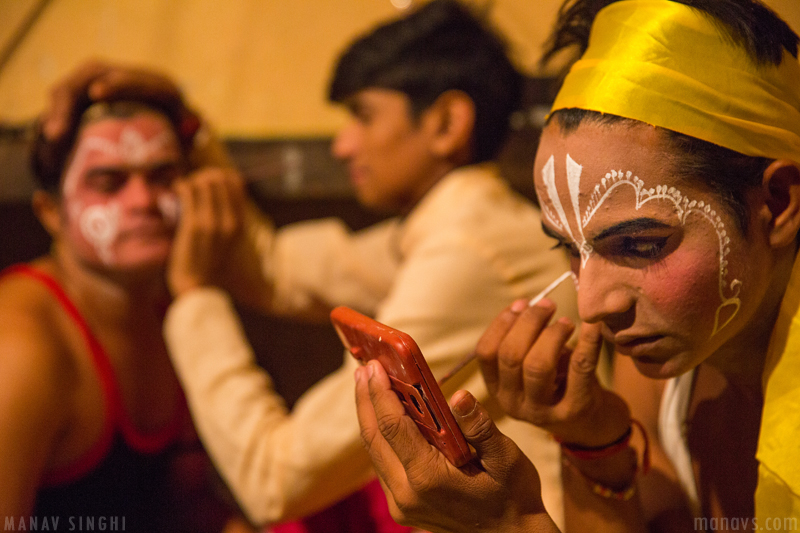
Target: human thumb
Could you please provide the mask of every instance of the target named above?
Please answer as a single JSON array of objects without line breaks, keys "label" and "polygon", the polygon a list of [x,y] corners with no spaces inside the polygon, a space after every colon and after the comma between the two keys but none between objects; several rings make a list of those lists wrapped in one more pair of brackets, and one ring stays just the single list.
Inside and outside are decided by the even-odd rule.
[{"label": "human thumb", "polygon": [[491,418],[487,410],[469,392],[461,390],[455,393],[452,398],[452,404],[454,416],[462,431],[468,443],[474,448],[483,468],[490,474],[506,473],[517,458],[515,451],[519,450],[515,444],[499,430]]}]

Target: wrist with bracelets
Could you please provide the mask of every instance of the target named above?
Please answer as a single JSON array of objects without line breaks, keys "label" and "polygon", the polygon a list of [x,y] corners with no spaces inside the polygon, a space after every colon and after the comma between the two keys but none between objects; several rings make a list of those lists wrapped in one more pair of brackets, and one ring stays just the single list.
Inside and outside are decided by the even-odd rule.
[{"label": "wrist with bracelets", "polygon": [[635,467],[634,477],[630,485],[620,490],[614,489],[587,477],[568,457],[585,461],[589,461],[611,457],[621,453],[631,448],[630,443],[634,427],[638,428],[644,440],[644,446],[641,471],[646,474],[650,467],[649,446],[647,435],[641,423],[635,419],[631,419],[631,424],[624,434],[614,441],[608,444],[600,446],[585,446],[566,443],[556,439],[559,443],[564,457],[564,463],[583,478],[590,486],[593,493],[601,497],[623,501],[628,501],[635,495],[636,491],[635,477],[639,470],[638,463]]}]

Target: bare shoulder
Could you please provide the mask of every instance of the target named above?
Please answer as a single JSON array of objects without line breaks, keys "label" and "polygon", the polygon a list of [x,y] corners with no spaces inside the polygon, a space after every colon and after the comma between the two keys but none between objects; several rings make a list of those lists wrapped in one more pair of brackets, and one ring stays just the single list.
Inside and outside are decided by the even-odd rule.
[{"label": "bare shoulder", "polygon": [[42,283],[27,276],[11,275],[0,279],[0,367],[3,375],[9,378],[13,376],[20,380],[28,379],[39,384],[32,387],[33,391],[40,393],[51,386],[54,392],[65,392],[74,371],[74,359],[70,354],[61,316],[60,306],[55,298]]},{"label": "bare shoulder", "polygon": [[62,320],[58,319],[58,303],[42,284],[27,276],[11,275],[0,279],[0,374],[3,378],[3,389],[0,395],[0,472],[0,514],[22,514],[31,511],[41,475],[49,466],[58,444],[68,430],[74,405],[72,393],[77,382],[74,354],[70,352]]}]

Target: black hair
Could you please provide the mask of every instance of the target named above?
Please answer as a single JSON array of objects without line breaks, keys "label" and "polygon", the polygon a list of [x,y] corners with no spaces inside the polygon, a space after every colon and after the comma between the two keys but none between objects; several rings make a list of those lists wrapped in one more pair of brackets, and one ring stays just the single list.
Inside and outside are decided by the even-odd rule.
[{"label": "black hair", "polygon": [[[750,188],[761,185],[763,173],[773,160],[768,158],[748,156],[703,140],[659,127],[673,155],[670,162],[683,179],[703,182],[720,199],[736,218],[742,233],[747,231],[748,210],[745,195]],[[729,38],[746,51],[756,65],[780,65],[785,49],[797,59],[800,38],[778,15],[757,0],[671,0],[694,8],[705,14],[721,29],[723,37]],[[573,48],[580,56],[586,51],[592,22],[600,9],[619,0],[568,0],[561,7],[555,29],[551,36],[542,63],[547,63],[562,50]],[[556,120],[564,135],[573,132],[583,121],[598,124],[641,123],[632,119],[581,109],[560,109],[551,114],[549,121]]]},{"label": "black hair", "polygon": [[37,121],[34,126],[34,133],[30,151],[30,163],[33,176],[40,188],[53,194],[59,193],[62,176],[75,147],[80,132],[87,123],[102,117],[112,117],[127,118],[141,112],[149,110],[160,114],[168,120],[180,141],[182,153],[186,158],[191,149],[199,124],[194,117],[187,120],[188,114],[182,107],[166,105],[159,101],[141,99],[133,101],[123,100],[113,100],[102,102],[92,102],[87,95],[83,95],[75,100],[66,132],[54,140],[44,135],[41,121]]},{"label": "black hair", "polygon": [[474,162],[494,159],[508,134],[510,114],[520,106],[523,78],[509,58],[506,43],[485,22],[456,0],[433,0],[400,19],[380,26],[352,43],[339,58],[329,86],[329,100],[342,103],[362,89],[379,88],[401,91],[409,98],[413,115],[416,119],[443,93],[449,90],[461,90],[473,100],[476,112],[474,135]]}]

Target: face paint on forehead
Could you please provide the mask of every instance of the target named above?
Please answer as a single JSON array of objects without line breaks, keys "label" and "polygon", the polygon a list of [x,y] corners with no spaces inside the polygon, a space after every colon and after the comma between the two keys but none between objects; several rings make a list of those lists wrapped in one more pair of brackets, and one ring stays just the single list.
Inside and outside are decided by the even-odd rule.
[{"label": "face paint on forehead", "polygon": [[[611,169],[595,186],[582,216],[580,214],[580,183],[582,167],[566,154],[567,185],[575,222],[577,226],[577,239],[573,234],[556,186],[554,156],[550,157],[542,169],[542,176],[547,196],[553,206],[552,210],[543,202],[542,213],[546,220],[555,228],[566,233],[580,251],[582,267],[585,267],[594,250],[586,243],[583,231],[601,206],[615,190],[624,187],[633,188],[635,195],[634,207],[637,211],[646,203],[655,200],[670,201],[681,225],[685,225],[689,214],[698,214],[705,220],[712,225],[718,237],[719,247],[719,292],[721,303],[716,312],[712,336],[728,324],[738,312],[741,304],[739,296],[742,284],[741,280],[733,279],[729,285],[726,281],[728,273],[726,258],[730,251],[730,241],[721,218],[710,205],[702,201],[690,200],[674,187],[660,186],[653,188],[645,188],[644,181],[630,171],[624,172]],[[721,311],[729,306],[733,308],[728,317],[720,324]]]},{"label": "face paint on forehead", "polygon": [[555,182],[555,173],[554,156],[550,156],[542,171],[543,178],[548,196],[560,219],[556,220],[552,212],[547,208],[543,209],[544,216],[557,228],[567,232],[570,239],[577,245],[581,255],[583,266],[593,251],[586,241],[583,232],[584,224],[580,224],[579,204],[580,182],[582,166],[577,164],[568,154],[566,158],[567,166],[567,179],[569,192],[577,227],[577,239],[572,233],[566,213],[560,200]]},{"label": "face paint on forehead", "polygon": [[139,166],[146,162],[149,157],[168,147],[174,139],[174,135],[170,131],[162,130],[156,135],[149,139],[145,139],[141,132],[134,126],[128,125],[123,128],[117,140],[113,140],[103,136],[88,136],[82,139],[64,178],[63,191],[64,196],[71,196],[77,187],[80,177],[84,171],[86,159],[95,151],[107,156],[118,158],[122,163],[133,166]]}]

